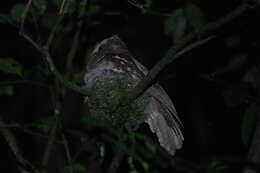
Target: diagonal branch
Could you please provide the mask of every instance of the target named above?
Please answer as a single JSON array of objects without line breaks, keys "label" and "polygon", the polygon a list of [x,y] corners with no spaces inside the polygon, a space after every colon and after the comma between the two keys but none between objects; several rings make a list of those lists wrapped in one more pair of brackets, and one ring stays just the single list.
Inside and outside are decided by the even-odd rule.
[{"label": "diagonal branch", "polygon": [[50,33],[46,43],[44,47],[45,47],[45,49],[49,50],[49,48],[55,36],[62,21],[67,7],[68,6],[67,4],[67,0],[63,0],[59,11],[57,21],[56,20],[55,24]]},{"label": "diagonal branch", "polygon": [[[48,50],[51,43],[53,39],[55,34],[56,34],[57,28],[52,30],[49,37],[47,42],[46,42],[45,46],[42,46],[35,41],[28,35],[24,32],[24,20],[25,20],[32,1],[33,0],[29,0],[23,13],[23,15],[20,28],[20,35],[26,40],[39,52],[40,52],[43,57],[46,61],[49,67],[50,71],[60,83],[62,83],[64,86],[84,95],[85,95],[89,96],[91,92],[89,90],[81,88],[74,83],[68,80],[60,74],[60,73],[57,69]],[[61,24],[60,23],[63,17],[63,14],[60,14],[60,16],[55,25]],[[64,8],[66,7],[61,7],[59,14],[60,13],[64,13]],[[65,0],[63,2],[63,4],[65,4]],[[64,6],[66,5],[61,5]]]},{"label": "diagonal branch", "polygon": [[62,139],[66,155],[68,163],[69,169],[69,173],[73,173],[75,171],[73,171],[71,153],[70,151],[68,142],[64,133],[62,135]]},{"label": "diagonal branch", "polygon": [[245,3],[243,3],[228,14],[225,16],[214,22],[209,23],[202,28],[198,31],[194,31],[190,33],[170,48],[166,54],[149,72],[143,80],[138,83],[134,89],[133,89],[128,93],[124,102],[126,104],[137,98],[139,96],[150,86],[161,71],[168,65],[173,61],[176,59],[176,54],[184,48],[193,40],[199,35],[203,35],[207,33],[208,31],[217,29],[236,18],[242,14],[250,7],[248,3],[243,2]]},{"label": "diagonal branch", "polygon": [[115,154],[115,155],[112,160],[108,169],[107,173],[115,173],[117,172],[120,165],[124,157],[125,153],[122,149],[119,149]]},{"label": "diagonal branch", "polygon": [[[82,29],[83,24],[83,20],[80,20],[76,25],[76,31],[73,37],[70,50],[69,51],[66,64],[66,72],[67,72],[66,76],[69,78],[73,70],[72,68],[73,63],[73,59],[75,58],[77,50],[78,50],[80,38],[80,34]],[[80,18],[84,15],[86,6],[89,4],[88,0],[85,0],[80,3],[80,6],[78,10],[78,16],[76,17]]]},{"label": "diagonal branch", "polygon": [[27,4],[28,5],[26,5],[21,17],[20,32],[20,33],[24,33],[24,23],[28,12],[32,3],[32,0],[29,0]]},{"label": "diagonal branch", "polygon": [[5,139],[15,157],[19,165],[17,165],[18,168],[21,173],[27,173],[31,172],[36,173],[40,173],[30,162],[23,157],[18,146],[14,135],[8,128],[5,124],[3,120],[0,117],[0,132]]},{"label": "diagonal branch", "polygon": [[[48,164],[52,149],[54,145],[54,143],[57,137],[58,126],[60,119],[60,106],[57,102],[56,96],[54,91],[53,88],[50,88],[51,99],[53,107],[54,113],[54,119],[53,124],[50,131],[49,138],[45,147],[45,148],[42,159],[42,164],[44,168],[46,168]],[[43,168],[42,173],[44,173],[47,171],[44,169]]]}]

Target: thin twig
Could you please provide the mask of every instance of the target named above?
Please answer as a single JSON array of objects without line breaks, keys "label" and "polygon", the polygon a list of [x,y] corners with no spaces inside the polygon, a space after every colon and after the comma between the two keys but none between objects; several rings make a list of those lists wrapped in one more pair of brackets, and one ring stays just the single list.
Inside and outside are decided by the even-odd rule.
[{"label": "thin twig", "polygon": [[[260,165],[260,99],[258,99],[255,104],[256,104],[256,123],[254,132],[250,146],[248,153],[247,159],[249,163],[257,165]],[[246,165],[243,171],[243,173],[255,173],[259,172],[258,170],[253,167],[249,165]],[[258,88],[259,94],[260,92],[260,88]]]},{"label": "thin twig", "polygon": [[[81,20],[77,23],[76,30],[76,31],[73,37],[70,50],[68,54],[66,66],[67,78],[69,78],[73,70],[72,68],[73,66],[73,59],[75,58],[77,50],[78,50],[79,44],[79,38],[81,31],[83,23],[83,20]],[[80,3],[80,5],[78,14],[78,18],[80,18],[84,15],[87,2],[89,1],[85,0]]]},{"label": "thin twig", "polygon": [[17,166],[21,173],[30,173],[28,172],[40,173],[31,163],[24,158],[20,152],[20,150],[17,144],[14,134],[8,129],[8,125],[5,124],[1,118],[0,119],[0,131],[2,135],[5,139],[14,155],[19,165],[17,165]]},{"label": "thin twig", "polygon": [[41,48],[36,41],[35,41],[29,36],[22,31],[21,30],[20,35],[26,39],[29,43],[33,45],[33,48],[34,46],[37,50],[41,50]]},{"label": "thin twig", "polygon": [[32,3],[32,0],[29,0],[23,12],[21,19],[20,29],[20,33],[24,33],[24,23],[27,16],[27,14],[29,10]]},{"label": "thin twig", "polygon": [[57,20],[55,23],[55,24],[51,31],[44,47],[47,50],[49,50],[49,48],[57,32],[59,25],[60,27],[61,22],[63,19],[67,5],[67,1],[65,0],[63,0],[62,3],[61,7],[60,8]]},{"label": "thin twig", "polygon": [[122,161],[126,153],[126,150],[121,146],[124,142],[127,139],[125,135],[120,132],[122,134],[119,134],[119,140],[117,144],[116,152],[109,166],[107,173],[115,173],[117,172]]},{"label": "thin twig", "polygon": [[[54,118],[53,125],[52,125],[48,141],[45,148],[42,160],[42,163],[43,167],[47,167],[49,160],[52,148],[53,148],[56,138],[57,134],[58,126],[60,119],[60,106],[58,105],[56,95],[53,88],[50,88],[51,99],[53,107],[54,113]],[[42,173],[44,173],[47,171],[44,169],[43,168]]]},{"label": "thin twig", "polygon": [[68,142],[64,134],[62,134],[62,139],[65,150],[66,155],[69,167],[69,172],[71,173],[75,172],[73,170],[72,164],[72,160],[70,151],[69,147]]},{"label": "thin twig", "polygon": [[125,153],[122,149],[118,149],[116,153],[112,160],[108,170],[107,173],[116,173],[120,165],[121,161],[122,161],[125,154]]},{"label": "thin twig", "polygon": [[[50,154],[55,140],[56,140],[57,125],[57,121],[56,119],[53,126],[52,126],[48,141],[46,146],[45,149],[43,156],[42,163],[43,167],[47,167],[47,166],[49,159]],[[44,172],[45,172],[45,170],[41,171]]]},{"label": "thin twig", "polygon": [[138,9],[142,10],[142,12],[158,16],[167,17],[169,17],[173,15],[169,13],[165,13],[154,11],[148,8],[141,4],[140,4],[135,0],[128,0],[128,4],[129,3],[137,8],[140,8]]},{"label": "thin twig", "polygon": [[[23,25],[21,25],[20,31],[20,35],[26,39],[34,48],[40,52],[46,61],[48,65],[51,72],[64,86],[84,95],[90,95],[91,92],[78,86],[74,83],[66,79],[58,72],[54,63],[49,52],[48,47],[49,49],[49,44],[51,43],[54,36],[56,32],[56,29],[53,29],[51,32],[47,42],[45,46],[43,47],[36,42],[29,36],[24,32]],[[27,5],[28,8],[25,8],[23,15],[24,16],[22,22],[23,23],[26,18],[27,12],[28,11],[30,6],[31,0],[30,0]],[[56,26],[62,20],[61,13],[60,16],[55,25]],[[60,10],[60,13],[65,11],[64,10],[65,6],[64,4]]]},{"label": "thin twig", "polygon": [[35,85],[43,87],[48,88],[48,85],[44,83],[36,81],[28,80],[22,80],[24,79],[20,80],[6,81],[1,81],[0,84],[0,86],[12,85],[17,84],[28,84]]},{"label": "thin twig", "polygon": [[37,49],[40,49],[40,46],[32,39],[27,35],[26,36],[24,26],[25,20],[26,18],[29,10],[32,3],[32,0],[29,0],[28,3],[27,3],[22,15],[21,20],[20,28],[19,33],[19,34],[23,37]]},{"label": "thin twig", "polygon": [[50,70],[53,74],[59,81],[60,82],[66,87],[71,89],[83,95],[89,96],[92,93],[89,90],[78,86],[74,83],[68,80],[61,75],[60,72],[58,72],[54,63],[51,57],[51,56],[47,50],[41,47],[33,40],[27,35],[24,33],[22,33],[22,36],[30,43],[43,55],[45,59],[48,64]]}]

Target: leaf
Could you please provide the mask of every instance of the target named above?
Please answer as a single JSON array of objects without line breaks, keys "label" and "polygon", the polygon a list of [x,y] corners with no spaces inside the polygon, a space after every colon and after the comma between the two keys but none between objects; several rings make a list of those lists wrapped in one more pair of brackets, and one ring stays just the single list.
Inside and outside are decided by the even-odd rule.
[{"label": "leaf", "polygon": [[152,2],[151,0],[144,0],[145,2],[144,7],[149,8],[147,9],[151,8]]},{"label": "leaf", "polygon": [[13,86],[9,85],[10,86],[4,86],[0,87],[0,95],[9,96],[13,96],[14,92],[13,90]]},{"label": "leaf", "polygon": [[220,75],[231,71],[234,70],[235,70],[241,67],[245,63],[247,55],[245,54],[236,54],[238,55],[234,55],[233,58],[232,56],[227,65],[222,68],[220,68],[213,73],[211,74],[215,76],[217,75]]},{"label": "leaf", "polygon": [[146,173],[149,169],[149,166],[147,162],[143,161],[141,163],[143,168],[145,171]]},{"label": "leaf", "polygon": [[27,5],[23,3],[19,3],[17,4],[12,8],[10,14],[11,12],[11,15],[12,19],[16,21],[20,21],[22,18],[23,13],[26,6]]},{"label": "leaf", "polygon": [[0,14],[0,23],[11,23],[12,21],[12,17],[9,15],[4,14]]},{"label": "leaf", "polygon": [[257,115],[257,105],[258,104],[254,103],[247,108],[244,114],[244,116],[241,127],[241,135],[243,143],[247,146],[249,146],[250,142],[250,138],[251,139],[256,125]]},{"label": "leaf", "polygon": [[172,35],[174,40],[177,41],[182,38],[186,31],[186,29],[187,21],[182,8],[181,8],[174,10],[171,14],[171,16],[166,19],[164,23],[164,30],[165,34],[170,35]]},{"label": "leaf", "polygon": [[153,143],[152,143],[149,141],[145,141],[145,145],[148,149],[150,152],[155,153],[156,152],[156,148],[157,146]]},{"label": "leaf", "polygon": [[229,69],[236,69],[240,67],[245,63],[247,55],[245,54],[241,54],[237,55],[234,55],[230,61],[229,65]]},{"label": "leaf", "polygon": [[7,73],[15,74],[21,76],[22,76],[22,67],[18,62],[11,58],[3,58],[5,59],[0,59],[0,71]]},{"label": "leaf", "polygon": [[138,139],[144,142],[144,143],[146,147],[151,153],[155,153],[156,151],[157,146],[156,143],[153,142],[152,139],[151,139],[147,136],[143,134],[139,133],[134,134],[136,135],[137,139]]},{"label": "leaf", "polygon": [[247,101],[249,94],[247,85],[239,84],[241,85],[231,85],[222,92],[222,95],[224,99],[225,104],[229,107],[234,107],[232,108],[239,106],[243,104]]},{"label": "leaf", "polygon": [[47,3],[46,0],[33,0],[32,3],[33,1],[33,5],[38,11],[39,12],[42,14],[46,11],[47,7]]},{"label": "leaf", "polygon": [[197,30],[201,28],[205,23],[205,19],[203,14],[201,10],[197,5],[190,3],[189,2],[185,8],[184,7],[185,14],[189,23],[193,28],[193,29]]},{"label": "leaf", "polygon": [[86,15],[93,15],[98,14],[101,10],[101,6],[93,4],[91,4],[88,9],[86,13],[88,14]]},{"label": "leaf", "polygon": [[57,20],[57,15],[53,13],[49,13],[51,14],[47,14],[43,16],[40,22],[41,24],[42,25],[48,29],[52,29],[55,24]]},{"label": "leaf", "polygon": [[54,121],[53,117],[49,118],[51,117],[46,117],[48,118],[38,120],[37,122],[36,120],[35,127],[36,127],[41,130],[44,134],[47,134],[50,130],[53,125]]},{"label": "leaf", "polygon": [[70,23],[66,24],[66,25],[62,27],[62,31],[66,33],[71,32],[73,29],[73,25]]},{"label": "leaf", "polygon": [[255,65],[257,66],[254,66],[248,70],[245,74],[243,78],[243,81],[250,83],[254,88],[258,88],[260,85],[260,65]]}]

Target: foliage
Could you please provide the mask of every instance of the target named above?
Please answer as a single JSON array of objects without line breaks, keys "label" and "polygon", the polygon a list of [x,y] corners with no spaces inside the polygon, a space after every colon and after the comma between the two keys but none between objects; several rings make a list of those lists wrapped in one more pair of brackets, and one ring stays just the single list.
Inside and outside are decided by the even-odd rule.
[{"label": "foliage", "polygon": [[[259,41],[255,37],[259,33],[250,29],[258,26],[251,26],[249,21],[239,20],[248,30],[237,31],[237,25],[231,26],[231,30],[220,29],[213,33],[214,37],[210,36],[202,37],[198,34],[191,44],[183,48],[172,57],[173,60],[182,56],[170,70],[158,77],[159,81],[167,75],[177,74],[175,78],[170,78],[165,86],[174,93],[177,85],[176,97],[177,109],[184,121],[187,142],[184,148],[173,158],[166,154],[160,147],[151,133],[146,133],[146,127],[141,126],[141,131],[133,131],[145,118],[144,109],[148,96],[144,95],[130,105],[121,106],[120,102],[124,94],[135,85],[137,81],[130,81],[126,79],[105,83],[101,81],[96,83],[92,95],[87,99],[87,103],[83,104],[83,99],[62,85],[52,74],[44,56],[35,53],[32,45],[22,41],[18,34],[22,24],[28,35],[39,45],[44,45],[58,20],[64,0],[33,0],[26,16],[23,15],[27,4],[20,2],[14,3],[8,13],[0,13],[0,25],[9,29],[1,35],[7,35],[8,39],[2,39],[5,46],[11,38],[10,56],[3,56],[6,48],[2,47],[0,63],[0,73],[1,77],[0,86],[1,110],[0,115],[7,123],[0,129],[9,128],[16,138],[21,151],[29,163],[40,169],[46,168],[49,172],[72,172],[76,173],[87,172],[93,172],[93,166],[98,165],[104,173],[120,148],[127,154],[121,164],[120,171],[133,173],[146,172],[168,172],[173,171],[181,173],[222,172],[230,172],[234,166],[230,164],[245,156],[252,139],[255,127],[258,110],[260,72],[258,57],[251,54],[259,50]],[[161,8],[167,1],[159,2],[148,0],[139,1],[131,0],[122,2],[116,1],[75,1],[67,0],[64,12],[64,18],[57,27],[57,33],[51,43],[49,51],[59,70],[65,78],[78,84],[82,84],[85,71],[85,54],[99,41],[109,35],[121,33],[130,42],[134,38],[131,49],[136,50],[145,63],[150,64],[154,62],[153,57],[158,57],[164,54],[163,50],[171,45],[164,44],[162,40],[172,39],[174,45],[181,41],[190,31],[199,33],[208,21],[212,21],[212,15],[217,17],[222,15],[222,8],[215,15],[210,12],[212,1],[176,1],[174,5]],[[47,168],[41,161],[47,147],[52,141],[54,148],[51,156],[55,165],[61,162],[66,163],[56,168]],[[131,131],[130,136],[124,136],[121,131],[116,129],[123,127]],[[89,118],[86,108],[87,104],[94,116]],[[9,149],[3,152],[3,157],[12,155]],[[225,154],[231,157],[230,162],[222,159]],[[6,147],[6,142],[0,141],[0,148]],[[211,147],[211,141],[217,141],[218,146]],[[32,152],[33,147],[38,149],[40,154]],[[232,156],[234,152],[239,152],[239,156]],[[9,164],[18,165],[11,159]],[[247,40],[254,36],[255,42]],[[217,131],[218,135],[212,134],[212,131]],[[227,3],[220,6],[227,8]],[[238,150],[232,149],[242,145]],[[156,38],[162,38],[157,43]],[[56,126],[56,133],[52,133]],[[202,139],[205,132],[206,139]],[[202,141],[207,141],[205,146]],[[225,147],[220,147],[223,142]],[[3,160],[9,161],[7,157]],[[151,46],[156,45],[156,49]]]},{"label": "foliage", "polygon": [[186,31],[186,16],[185,18],[184,12],[182,8],[181,8],[173,11],[171,15],[165,22],[165,33],[168,34],[173,34],[173,37],[175,41],[177,41],[181,39],[185,33]]},{"label": "foliage", "polygon": [[190,3],[188,3],[185,7],[181,8],[178,8],[172,11],[170,15],[165,21],[164,26],[164,30],[165,34],[172,36],[175,42],[180,40],[185,34],[187,30],[189,25],[191,26],[193,30],[199,31],[205,23],[205,18],[200,7],[194,4]]},{"label": "foliage", "polygon": [[22,74],[22,67],[18,62],[11,58],[3,58],[5,59],[0,59],[0,71],[3,72],[17,75],[21,76]]}]

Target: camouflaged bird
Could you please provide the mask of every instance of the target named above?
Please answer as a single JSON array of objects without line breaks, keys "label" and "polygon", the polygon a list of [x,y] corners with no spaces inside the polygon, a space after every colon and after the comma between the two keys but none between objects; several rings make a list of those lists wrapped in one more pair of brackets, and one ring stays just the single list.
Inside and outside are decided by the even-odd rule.
[{"label": "camouflaged bird", "polygon": [[[93,88],[98,82],[102,81],[102,88],[114,82],[119,83],[121,82],[126,83],[126,87],[120,87],[126,89],[133,88],[139,81],[143,79],[148,72],[147,68],[145,67],[134,58],[128,50],[124,42],[117,36],[113,36],[106,39],[97,44],[90,56],[87,65],[87,71],[84,78],[86,88]],[[160,144],[169,154],[174,155],[177,149],[181,149],[184,138],[180,129],[182,125],[172,101],[162,87],[158,84],[154,84],[143,93],[148,97],[144,97],[145,102],[144,107],[142,110],[145,115],[142,119],[141,122],[146,122],[149,126],[151,131],[157,135]],[[116,86],[112,85],[112,87],[103,94],[100,102],[104,102],[105,98],[103,97],[107,97],[110,99],[115,97],[108,93]],[[97,107],[94,109],[103,109],[102,114],[109,114],[108,110],[110,107]],[[123,111],[119,113],[122,116],[130,111]],[[136,103],[140,105],[141,100]],[[93,92],[95,96],[98,93]],[[137,121],[133,123],[141,123]],[[128,114],[127,116],[132,116]]]}]

